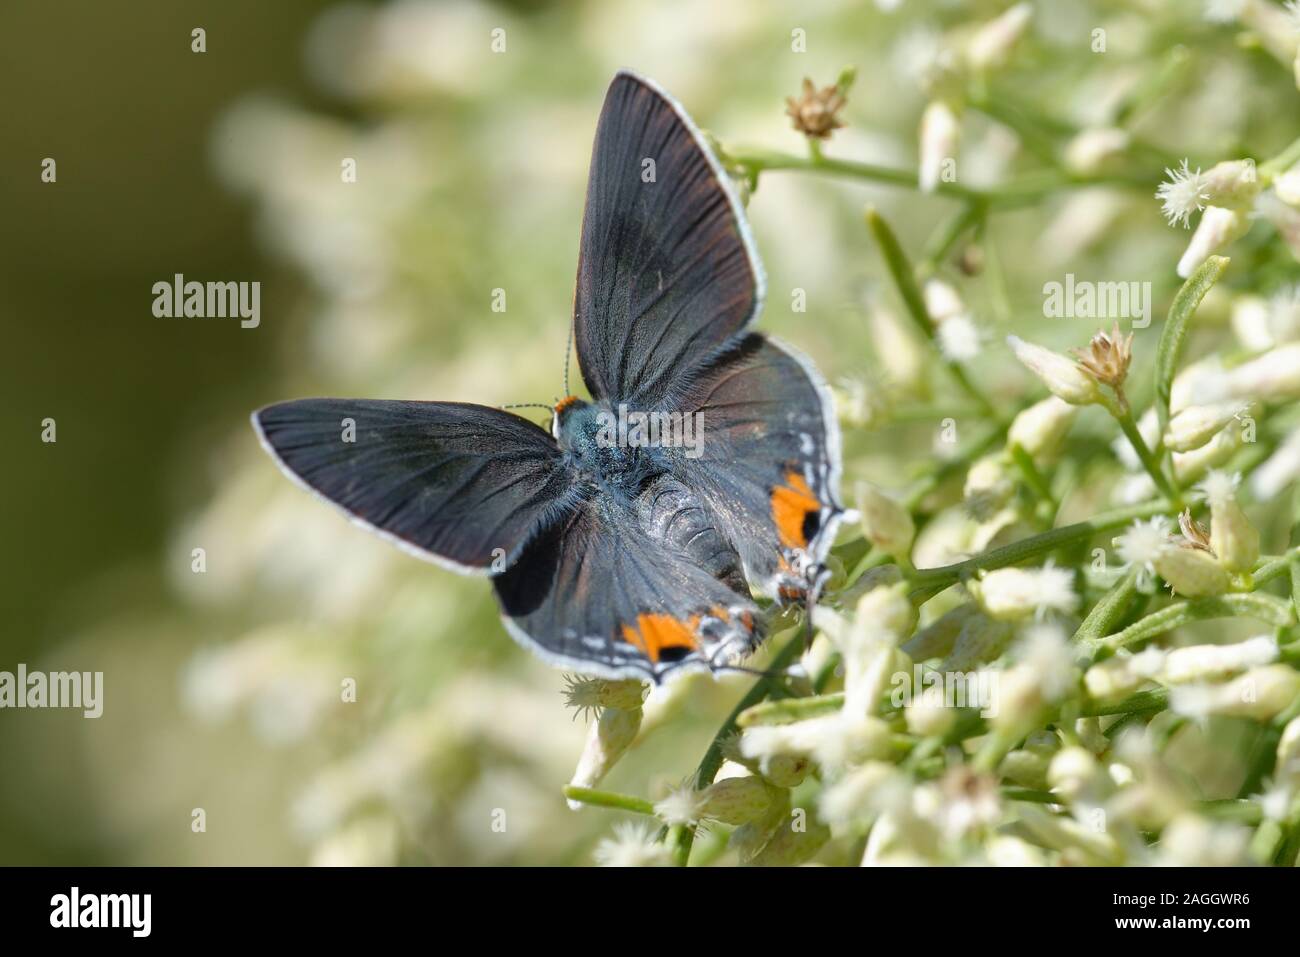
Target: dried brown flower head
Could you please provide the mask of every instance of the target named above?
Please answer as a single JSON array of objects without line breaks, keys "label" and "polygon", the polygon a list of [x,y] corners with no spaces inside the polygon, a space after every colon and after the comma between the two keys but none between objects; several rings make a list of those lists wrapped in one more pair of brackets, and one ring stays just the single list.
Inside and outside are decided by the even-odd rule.
[{"label": "dried brown flower head", "polygon": [[794,128],[809,137],[817,139],[827,139],[834,130],[844,125],[836,115],[843,107],[846,101],[839,84],[833,85],[817,90],[810,78],[804,78],[801,95],[797,97],[786,97],[787,113],[792,119]]},{"label": "dried brown flower head", "polygon": [[1179,516],[1179,525],[1184,538],[1178,543],[1184,547],[1205,551],[1213,554],[1209,541],[1209,534],[1206,529],[1193,519],[1190,509],[1185,509]]},{"label": "dried brown flower head", "polygon": [[1087,350],[1072,350],[1079,367],[1099,382],[1120,391],[1126,378],[1131,360],[1132,332],[1126,337],[1122,335],[1117,322],[1110,333],[1102,331],[1094,335]]}]

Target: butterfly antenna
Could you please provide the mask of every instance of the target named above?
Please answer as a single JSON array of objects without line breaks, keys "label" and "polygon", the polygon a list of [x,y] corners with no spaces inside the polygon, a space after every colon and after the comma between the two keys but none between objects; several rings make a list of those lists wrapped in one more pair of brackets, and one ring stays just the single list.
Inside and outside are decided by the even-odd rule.
[{"label": "butterfly antenna", "polygon": [[564,396],[572,395],[569,389],[569,377],[570,359],[573,347],[574,331],[571,326],[570,336],[566,339],[566,352],[564,364]]},{"label": "butterfly antenna", "polygon": [[548,411],[553,411],[553,407],[542,403],[515,403],[498,406],[503,409],[532,408],[537,408],[544,409]]}]

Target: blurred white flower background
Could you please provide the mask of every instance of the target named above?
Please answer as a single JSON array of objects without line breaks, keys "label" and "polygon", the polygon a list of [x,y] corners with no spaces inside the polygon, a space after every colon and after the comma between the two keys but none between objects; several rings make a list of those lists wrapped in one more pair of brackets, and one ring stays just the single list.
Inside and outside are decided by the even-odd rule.
[{"label": "blurred white flower background", "polygon": [[[248,406],[305,395],[550,403],[560,392],[591,136],[612,73],[631,67],[669,88],[719,143],[732,170],[758,179],[748,206],[771,289],[761,326],[811,355],[837,389],[846,443],[844,498],[862,510],[869,552],[845,543],[816,644],[800,666],[812,692],[844,693],[844,712],[752,723],[724,748],[723,791],[681,789],[752,677],[692,678],[655,691],[601,787],[647,798],[668,826],[714,820],[696,846],[703,862],[1256,864],[1295,857],[1298,725],[1274,726],[1299,696],[1289,628],[1236,617],[1183,621],[1084,661],[1068,639],[1122,575],[1141,572],[1145,602],[1226,594],[1265,559],[1287,552],[1300,459],[1300,193],[1294,17],[1268,0],[1205,4],[1152,0],[896,3],[606,0],[569,4],[402,0],[326,7],[295,50],[318,94],[310,105],[265,93],[230,103],[210,133],[209,156],[216,179],[254,211],[258,242],[302,288],[276,300],[276,382]],[[183,476],[211,491],[204,506],[175,515],[164,603],[109,585],[81,635],[54,655],[103,667],[111,697],[104,720],[23,737],[38,794],[95,794],[95,808],[76,825],[124,863],[499,864],[668,864],[656,821],[564,801],[595,718],[565,707],[564,677],[517,648],[500,625],[489,586],[415,561],[357,529],[282,478],[240,419]],[[1134,326],[1123,409],[1147,444],[1169,449],[1168,478],[1201,514],[1207,546],[1171,544],[1180,509],[1152,509],[1095,536],[1111,565],[1097,568],[1088,542],[942,586],[918,612],[903,598],[934,569],[1165,494],[1113,417],[1081,392],[1105,385],[1069,357],[1110,321],[1044,317],[1044,283],[1077,279],[1151,284],[1150,327]],[[1000,708],[974,744],[954,736],[956,711],[932,700],[877,714],[890,665],[909,671],[914,660],[946,672],[999,668]],[[1163,319],[1184,279],[1216,253],[1233,262],[1197,309],[1163,421],[1153,386]],[[838,129],[813,152],[783,110],[806,76],[822,87],[855,68]],[[870,204],[914,260],[935,343],[917,335],[862,212]],[[911,181],[771,163],[772,156],[818,156],[908,172]],[[968,445],[996,421],[947,376],[960,367],[1008,421],[975,455]],[[769,823],[796,806],[812,812],[808,846],[780,846]],[[1096,707],[1159,691],[1159,715]],[[1230,568],[1240,533],[1258,529],[1254,555]],[[356,183],[340,181],[342,159],[355,159]],[[193,549],[205,549],[206,572],[192,572]],[[1258,702],[1240,706],[1247,677]]]}]

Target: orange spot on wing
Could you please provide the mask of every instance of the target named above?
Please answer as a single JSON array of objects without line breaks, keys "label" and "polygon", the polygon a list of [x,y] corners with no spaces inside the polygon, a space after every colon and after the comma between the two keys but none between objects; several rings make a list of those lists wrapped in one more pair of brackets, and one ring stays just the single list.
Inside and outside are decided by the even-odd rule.
[{"label": "orange spot on wing", "polygon": [[787,548],[804,548],[808,543],[803,530],[808,514],[820,512],[821,504],[801,475],[792,471],[785,474],[785,485],[775,487],[771,494],[771,510],[781,544]]},{"label": "orange spot on wing", "polygon": [[667,648],[686,648],[698,651],[699,645],[695,635],[699,622],[697,616],[685,621],[663,613],[647,613],[638,615],[635,628],[625,624],[622,628],[622,639],[640,649],[651,662],[658,662],[662,651]]}]

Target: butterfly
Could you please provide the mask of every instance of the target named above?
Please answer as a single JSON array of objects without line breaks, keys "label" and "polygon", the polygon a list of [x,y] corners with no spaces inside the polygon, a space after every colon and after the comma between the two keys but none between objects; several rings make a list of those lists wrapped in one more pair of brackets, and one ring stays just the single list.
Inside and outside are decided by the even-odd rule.
[{"label": "butterfly", "polygon": [[568,395],[553,406],[550,431],[508,410],[465,403],[318,398],[271,404],[251,417],[260,441],[289,477],[405,551],[455,571],[490,576],[507,630],[526,647],[564,668],[610,678],[660,679],[687,671],[732,667],[759,646],[765,625],[755,592],[778,603],[810,596],[825,577],[824,559],[845,512],[838,501],[839,435],[828,392],[814,366],[793,351],[750,329],[763,304],[765,278],[743,208],[730,179],[683,108],[654,82],[623,70],[609,86],[596,131],[581,232],[572,333],[589,401]]}]

